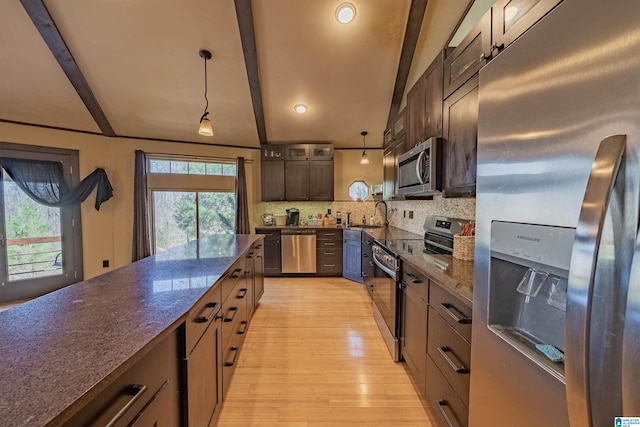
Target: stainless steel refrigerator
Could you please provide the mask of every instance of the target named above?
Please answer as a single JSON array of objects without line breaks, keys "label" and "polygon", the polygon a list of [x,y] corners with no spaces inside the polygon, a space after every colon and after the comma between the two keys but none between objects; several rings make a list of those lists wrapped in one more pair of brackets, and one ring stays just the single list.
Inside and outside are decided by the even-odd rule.
[{"label": "stainless steel refrigerator", "polygon": [[470,426],[475,427],[502,425],[561,427],[614,426],[614,416],[640,416],[640,243],[638,239],[640,179],[640,0],[565,0],[480,71],[477,188],[477,213],[470,405]]}]

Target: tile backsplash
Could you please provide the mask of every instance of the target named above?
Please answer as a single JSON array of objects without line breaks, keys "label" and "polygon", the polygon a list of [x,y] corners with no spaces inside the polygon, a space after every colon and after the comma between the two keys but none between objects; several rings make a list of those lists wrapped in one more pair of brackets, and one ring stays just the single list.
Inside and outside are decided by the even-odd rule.
[{"label": "tile backsplash", "polygon": [[[388,201],[388,221],[392,226],[418,234],[422,235],[424,220],[427,215],[439,215],[457,218],[470,219],[475,219],[475,198],[443,198],[439,196],[434,196],[434,200]],[[347,220],[347,212],[351,212],[351,220],[353,224],[360,224],[364,215],[368,224],[372,215],[374,215],[374,224],[381,224],[384,220],[384,207],[380,205],[374,209],[375,201],[369,200],[359,202],[342,201],[324,202],[263,202],[256,205],[259,212],[258,219],[263,213],[284,214],[288,208],[296,208],[300,210],[300,219],[305,220],[310,214],[316,219],[318,214],[325,214],[330,208],[334,217],[339,210],[342,214],[343,224]],[[409,211],[413,212],[413,218],[409,218]],[[406,217],[403,215],[406,210]]]}]

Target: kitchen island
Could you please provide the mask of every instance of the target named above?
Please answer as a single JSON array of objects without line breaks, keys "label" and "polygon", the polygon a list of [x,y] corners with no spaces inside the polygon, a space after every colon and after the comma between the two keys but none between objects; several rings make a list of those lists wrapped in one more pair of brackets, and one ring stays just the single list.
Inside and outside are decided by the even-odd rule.
[{"label": "kitchen island", "polygon": [[[18,426],[62,425],[71,420],[106,390],[120,377],[168,339],[177,342],[177,348],[169,346],[173,352],[169,368],[179,371],[180,361],[191,349],[185,349],[185,339],[189,340],[189,326],[184,326],[191,317],[194,308],[200,306],[205,295],[217,290],[230,274],[239,280],[235,273],[238,262],[244,268],[246,256],[261,245],[262,237],[254,235],[218,235],[204,238],[139,261],[105,274],[64,288],[0,313],[0,426]],[[181,378],[173,386],[177,389],[185,381]],[[185,390],[179,392],[184,400]]]}]

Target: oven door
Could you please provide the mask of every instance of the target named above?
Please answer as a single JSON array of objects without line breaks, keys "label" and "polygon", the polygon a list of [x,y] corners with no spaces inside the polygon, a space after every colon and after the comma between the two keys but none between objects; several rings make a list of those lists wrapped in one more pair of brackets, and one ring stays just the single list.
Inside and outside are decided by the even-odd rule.
[{"label": "oven door", "polygon": [[398,295],[397,272],[390,269],[380,262],[375,251],[373,257],[373,270],[372,291],[371,295],[373,303],[374,318],[389,350],[394,361],[400,361],[398,341],[397,319]]}]

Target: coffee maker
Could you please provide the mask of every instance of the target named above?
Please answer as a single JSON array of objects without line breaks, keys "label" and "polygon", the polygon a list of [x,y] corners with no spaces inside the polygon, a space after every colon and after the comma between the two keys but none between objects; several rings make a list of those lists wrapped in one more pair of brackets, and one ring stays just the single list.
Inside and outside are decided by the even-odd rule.
[{"label": "coffee maker", "polygon": [[286,225],[297,226],[299,225],[299,210],[295,208],[289,208],[291,209],[286,209],[286,214],[287,216],[286,221]]}]

